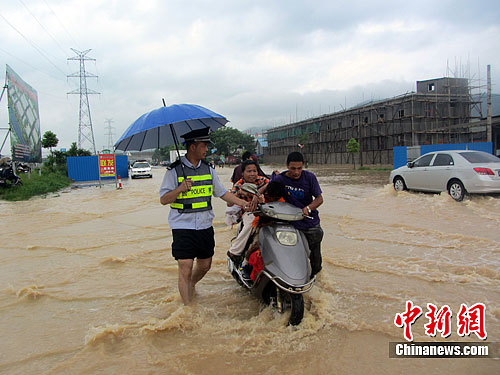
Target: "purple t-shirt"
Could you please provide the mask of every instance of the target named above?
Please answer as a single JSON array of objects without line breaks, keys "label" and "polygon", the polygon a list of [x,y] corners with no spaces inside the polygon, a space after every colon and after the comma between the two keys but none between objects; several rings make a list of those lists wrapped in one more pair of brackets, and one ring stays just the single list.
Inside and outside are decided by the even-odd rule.
[{"label": "purple t-shirt", "polygon": [[[292,179],[286,176],[286,171],[278,175],[273,175],[271,179],[278,182],[282,183],[285,187],[288,193],[284,198],[288,202],[300,208],[303,208],[309,205],[315,198],[322,194],[322,191],[316,177],[313,173],[306,170],[303,170],[299,179]],[[312,210],[310,215],[314,219],[305,218],[301,221],[294,222],[294,226],[298,229],[305,229],[317,226],[320,222],[318,210]]]}]

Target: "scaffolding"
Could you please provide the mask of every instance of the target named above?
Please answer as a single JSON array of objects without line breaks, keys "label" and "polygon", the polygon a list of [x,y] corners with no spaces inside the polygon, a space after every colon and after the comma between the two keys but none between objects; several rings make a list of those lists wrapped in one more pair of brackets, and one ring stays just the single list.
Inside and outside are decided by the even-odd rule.
[{"label": "scaffolding", "polygon": [[[268,147],[265,157],[266,162],[281,163],[291,151],[299,151],[298,144],[304,145],[301,151],[310,163],[327,164],[351,164],[353,156],[358,164],[392,164],[392,149],[396,146],[412,146],[430,144],[457,143],[485,141],[486,133],[486,126],[479,122],[482,113],[479,100],[473,94],[471,80],[466,78],[443,77],[431,80],[417,81],[417,91],[407,93],[385,100],[375,101],[338,112],[309,119],[267,130]],[[360,153],[354,156],[347,152],[346,147],[350,138],[354,138],[360,143]]]}]

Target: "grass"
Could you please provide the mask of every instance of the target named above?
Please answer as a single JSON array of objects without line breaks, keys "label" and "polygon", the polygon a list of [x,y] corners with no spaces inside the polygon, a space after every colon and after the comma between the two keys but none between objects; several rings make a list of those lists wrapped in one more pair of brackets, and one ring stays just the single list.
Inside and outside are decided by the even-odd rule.
[{"label": "grass", "polygon": [[61,174],[55,173],[42,174],[41,176],[36,173],[32,173],[29,179],[27,174],[20,175],[24,185],[4,188],[0,188],[0,199],[11,201],[20,201],[27,200],[34,196],[45,195],[45,194],[58,191],[70,185],[72,181],[66,176]]}]

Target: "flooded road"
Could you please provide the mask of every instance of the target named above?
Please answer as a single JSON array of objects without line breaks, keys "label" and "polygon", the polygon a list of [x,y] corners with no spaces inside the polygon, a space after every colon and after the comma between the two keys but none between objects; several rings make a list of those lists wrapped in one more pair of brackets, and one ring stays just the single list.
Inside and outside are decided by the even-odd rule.
[{"label": "flooded road", "polygon": [[[297,327],[286,327],[288,318],[261,304],[238,285],[228,273],[225,254],[235,229],[224,225],[225,202],[214,199],[216,251],[212,268],[197,288],[196,304],[186,307],[182,305],[177,289],[177,264],[171,256],[171,233],[167,219],[169,208],[160,205],[158,192],[165,169],[154,169],[153,179],[123,181],[124,190],[115,190],[113,186],[83,188],[25,202],[0,202],[3,233],[0,249],[0,374],[241,374],[248,373],[331,374],[335,373],[372,374],[404,373],[491,374],[500,373],[500,361],[491,359],[389,359],[389,341],[403,341],[403,330],[393,325],[394,315],[404,311],[406,299],[424,308],[426,304],[449,305],[453,312],[451,337],[437,341],[479,341],[473,333],[468,339],[456,335],[456,316],[462,303],[469,305],[482,301],[486,306],[486,326],[489,342],[500,342],[500,198],[475,196],[461,203],[454,202],[447,194],[395,193],[387,181],[389,171],[358,172],[313,166],[310,171],[317,173],[325,198],[320,214],[325,235],[322,248],[324,263],[316,285],[305,297],[306,309],[303,323]],[[412,326],[416,341],[432,340],[423,333],[427,319],[423,316]],[[225,168],[216,171],[228,188],[232,169]]]}]

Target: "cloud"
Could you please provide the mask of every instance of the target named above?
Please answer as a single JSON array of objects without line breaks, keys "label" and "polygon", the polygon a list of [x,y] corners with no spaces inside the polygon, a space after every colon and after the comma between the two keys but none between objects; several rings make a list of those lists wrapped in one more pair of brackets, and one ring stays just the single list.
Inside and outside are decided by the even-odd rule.
[{"label": "cloud", "polygon": [[[79,71],[78,62],[66,60],[75,54],[69,48],[92,49],[88,55],[97,60],[86,62],[86,70],[99,76],[99,80],[87,79],[88,87],[102,93],[89,98],[97,148],[107,145],[105,119],[113,119],[114,141],[140,115],[161,105],[162,97],[169,103],[197,103],[225,115],[231,120],[230,125],[242,129],[252,126],[280,125],[289,121],[340,109],[371,98],[385,98],[413,90],[417,81],[455,73],[485,80],[486,64],[498,61],[499,53],[494,47],[499,44],[499,4],[494,1],[452,1],[405,3],[399,1],[369,2],[354,1],[313,3],[304,1],[165,1],[99,0],[88,3],[71,0],[22,0],[44,28],[32,16],[20,2],[0,0],[0,13],[23,34],[25,39],[0,17],[0,65],[7,63],[38,91],[42,131],[52,130],[59,136],[61,147],[68,147],[78,136],[78,96],[65,94],[79,86],[78,80],[65,75]],[[0,123],[7,123],[6,103],[0,103]],[[493,83],[500,80],[500,70],[493,67]]]}]

